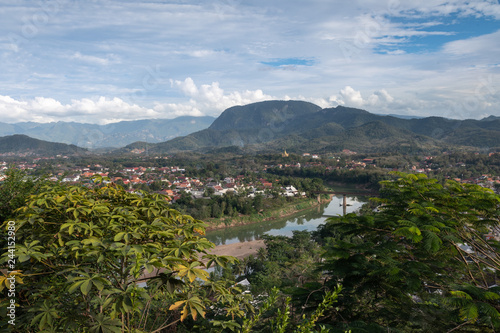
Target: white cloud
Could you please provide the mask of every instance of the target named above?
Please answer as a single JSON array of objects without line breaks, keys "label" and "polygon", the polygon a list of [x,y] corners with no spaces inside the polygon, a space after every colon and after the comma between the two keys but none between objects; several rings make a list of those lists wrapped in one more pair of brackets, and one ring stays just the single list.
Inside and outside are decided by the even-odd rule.
[{"label": "white cloud", "polygon": [[394,98],[384,89],[379,90],[374,92],[367,98],[363,98],[361,92],[355,89],[350,86],[347,86],[340,90],[339,94],[337,95],[330,96],[329,101],[332,106],[341,105],[351,107],[373,109],[371,108],[381,109],[386,108],[390,106],[390,104],[394,102]]},{"label": "white cloud", "polygon": [[0,111],[1,119],[5,122],[11,122],[26,121],[29,119],[25,118],[27,114],[26,110],[28,109],[28,103],[26,102],[18,101],[14,99],[9,96],[0,96]]},{"label": "white cloud", "polygon": [[408,1],[390,0],[384,10],[385,10],[392,15],[415,18],[418,17],[434,17],[444,15],[457,14],[461,16],[470,16],[481,17],[486,16],[498,19],[500,18],[500,6],[497,0],[483,0],[479,1],[459,0],[453,0],[449,1],[443,0],[418,0]]},{"label": "white cloud", "polygon": [[345,104],[349,106],[360,107],[362,107],[365,103],[365,102],[362,97],[360,91],[357,91],[352,88],[353,87],[347,86],[345,88],[340,90],[340,100],[342,100],[344,105]]},{"label": "white cloud", "polygon": [[[190,100],[189,104],[192,110],[197,112],[201,110],[203,113],[213,115],[218,115],[224,110],[232,106],[248,104],[260,101],[268,100],[276,98],[269,95],[264,94],[262,90],[258,89],[256,90],[234,91],[226,93],[220,86],[218,82],[212,82],[210,85],[204,84],[199,87],[195,84],[192,78],[188,77],[184,81],[174,80],[171,81],[171,85],[180,89]],[[179,106],[180,110],[186,110],[186,104],[180,104]],[[171,107],[175,104],[167,104]]]},{"label": "white cloud", "polygon": [[158,118],[162,115],[155,110],[129,104],[118,98],[108,99],[104,97],[93,99],[86,98],[79,100],[73,100],[68,105],[51,98],[37,97],[31,100],[24,101],[20,101],[7,96],[0,96],[0,116],[3,122],[12,123],[28,121],[32,121],[44,123],[58,121],[69,121],[104,124],[118,121],[149,118]]},{"label": "white cloud", "polygon": [[186,96],[190,97],[194,97],[198,95],[198,89],[192,78],[188,77],[183,81],[171,81],[171,85],[174,85],[181,89],[181,90]]},{"label": "white cloud", "polygon": [[[498,112],[492,93],[476,103],[471,102],[477,82],[490,74],[495,75],[489,87],[499,87],[500,32],[443,44],[456,26],[463,32],[466,25],[500,18],[499,1],[441,0],[387,1],[357,0],[339,5],[334,1],[314,0],[307,2],[278,0],[272,1],[219,0],[215,2],[185,1],[140,1],[94,0],[87,3],[64,0],[57,0],[57,11],[47,12],[36,2],[8,0],[10,4],[2,8],[6,20],[0,28],[0,95],[1,121],[69,121],[108,122],[120,119],[169,118],[181,115],[217,115],[228,107],[287,96],[312,102],[324,107],[340,104],[363,108],[376,112],[448,115],[450,101],[461,106],[463,116],[472,117]],[[269,70],[260,64],[268,59],[315,59],[311,66],[286,67],[293,70]],[[428,49],[429,35],[440,35],[431,41],[440,43]],[[48,15],[48,22],[32,19],[44,13]],[[36,34],[24,36],[28,28],[36,28]],[[482,30],[471,27],[470,32],[477,34]],[[12,33],[23,38],[9,40]],[[491,31],[491,21],[484,26]]]},{"label": "white cloud", "polygon": [[385,89],[381,89],[381,90],[374,92],[374,96],[375,94],[381,100],[386,102],[391,103],[395,100],[394,99]]},{"label": "white cloud", "polygon": [[468,55],[483,56],[486,54],[490,57],[494,57],[498,58],[500,55],[500,45],[498,42],[500,39],[500,30],[496,31],[496,32],[489,34],[467,39],[454,41],[448,43],[444,45],[443,51],[444,53],[454,55]]},{"label": "white cloud", "polygon": [[202,58],[210,56],[215,54],[217,53],[212,50],[191,50],[193,51],[189,51],[185,54],[187,54],[190,56],[197,58]]},{"label": "white cloud", "polygon": [[112,63],[118,63],[120,62],[117,56],[112,54],[109,54],[104,58],[91,55],[86,55],[80,53],[80,52],[76,52],[69,58],[79,60],[87,63],[100,65],[105,66],[106,66]]},{"label": "white cloud", "polygon": [[13,123],[27,121],[45,122],[64,121],[71,121],[104,124],[126,120],[160,118],[171,118],[188,115],[193,116],[213,115],[217,116],[227,108],[236,105],[242,105],[265,100],[273,99],[273,97],[265,94],[260,90],[251,90],[226,92],[220,87],[218,82],[197,86],[192,79],[188,77],[183,81],[172,81],[172,85],[182,91],[191,100],[183,103],[167,103],[155,102],[152,108],[143,107],[123,100],[119,98],[107,98],[103,96],[92,98],[73,99],[70,103],[64,104],[52,98],[36,97],[30,100],[16,100],[9,96],[0,96],[0,116],[3,122]]},{"label": "white cloud", "polygon": [[37,97],[28,103],[28,109],[37,114],[44,114],[50,116],[65,116],[67,111],[68,111],[68,107],[63,106],[60,102],[52,98]]}]

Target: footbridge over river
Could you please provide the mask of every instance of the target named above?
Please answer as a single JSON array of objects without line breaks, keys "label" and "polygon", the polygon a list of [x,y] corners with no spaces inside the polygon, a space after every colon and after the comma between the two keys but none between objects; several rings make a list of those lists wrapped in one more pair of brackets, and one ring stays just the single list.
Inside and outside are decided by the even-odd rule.
[{"label": "footbridge over river", "polygon": [[[347,196],[366,196],[375,197],[379,196],[379,192],[369,191],[356,192],[350,191],[316,191],[312,193],[318,194],[318,202],[321,202],[320,195],[323,194],[343,195],[343,204],[342,202],[343,210],[343,215],[346,215],[347,200]],[[325,215],[325,217],[332,217],[334,216],[329,216]]]}]

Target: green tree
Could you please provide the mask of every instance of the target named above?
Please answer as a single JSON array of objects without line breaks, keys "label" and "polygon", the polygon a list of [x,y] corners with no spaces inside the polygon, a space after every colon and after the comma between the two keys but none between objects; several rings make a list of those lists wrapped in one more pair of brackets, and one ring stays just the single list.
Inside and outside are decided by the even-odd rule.
[{"label": "green tree", "polygon": [[423,175],[397,173],[398,179],[383,182],[379,210],[371,215],[359,216],[351,213],[344,217],[330,218],[318,233],[327,242],[325,260],[320,269],[327,274],[327,285],[343,282],[343,292],[339,300],[339,311],[331,313],[330,322],[338,325],[342,322],[348,324],[340,329],[350,328],[354,332],[385,332],[389,330],[400,330],[405,332],[452,331],[492,332],[500,327],[500,295],[496,289],[488,287],[494,284],[500,267],[497,242],[485,240],[481,235],[498,226],[500,198],[491,191],[478,186],[448,182],[443,185]]},{"label": "green tree", "polygon": [[320,277],[315,270],[315,265],[319,259],[320,251],[319,246],[311,239],[309,231],[293,231],[293,237],[262,235],[267,248],[259,250],[257,258],[249,259],[245,273],[252,286],[252,290],[257,294],[268,292],[274,287],[284,288],[299,285],[311,281],[315,281]]},{"label": "green tree", "polygon": [[253,203],[254,209],[255,207],[256,212],[260,212],[264,208],[263,197],[261,194],[257,194],[254,198]]},{"label": "green tree", "polygon": [[[181,324],[188,327],[190,322],[205,316],[209,307],[216,307],[222,323],[231,322],[239,316],[244,316],[243,308],[247,306],[246,297],[237,291],[228,280],[211,281],[205,269],[215,264],[223,266],[235,260],[231,257],[216,256],[205,253],[215,245],[203,238],[205,224],[171,208],[163,196],[149,193],[132,194],[112,183],[91,189],[77,186],[70,187],[55,184],[45,187],[37,194],[30,196],[26,205],[19,209],[14,219],[16,240],[15,269],[19,282],[16,288],[16,332],[44,331],[99,332],[150,332]],[[9,253],[5,250],[0,260],[2,264],[9,260]],[[0,306],[4,319],[7,299],[2,299]],[[0,278],[0,289],[4,288],[7,276]],[[11,231],[10,224],[5,222],[1,229]]]},{"label": "green tree", "polygon": [[35,193],[38,189],[45,181],[43,177],[35,179],[27,175],[25,171],[13,168],[9,168],[5,173],[5,180],[0,185],[0,221],[4,221],[13,216],[15,210],[24,205],[25,201],[30,194]]}]

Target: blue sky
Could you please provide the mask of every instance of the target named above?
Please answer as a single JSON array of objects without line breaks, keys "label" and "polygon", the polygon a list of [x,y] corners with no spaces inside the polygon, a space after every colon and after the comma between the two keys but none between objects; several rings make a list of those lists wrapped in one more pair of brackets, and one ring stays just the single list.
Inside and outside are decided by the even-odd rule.
[{"label": "blue sky", "polygon": [[101,124],[124,120],[155,118],[172,118],[183,115],[218,115],[227,107],[272,99],[294,99],[310,101],[324,107],[342,105],[361,108],[376,113],[477,119],[491,115],[500,116],[500,8],[498,1],[376,0],[329,1],[325,0],[293,1],[234,0],[192,1],[42,0],[38,1],[4,0],[0,6],[0,121],[12,123],[24,121],[75,121]]}]

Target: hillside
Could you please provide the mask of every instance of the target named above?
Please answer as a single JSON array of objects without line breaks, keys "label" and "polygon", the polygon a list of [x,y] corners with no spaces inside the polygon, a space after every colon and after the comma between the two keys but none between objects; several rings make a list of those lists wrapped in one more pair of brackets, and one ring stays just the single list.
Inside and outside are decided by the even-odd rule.
[{"label": "hillside", "polygon": [[0,123],[0,136],[19,134],[27,135],[33,138],[54,142],[58,142],[75,145],[87,148],[122,147],[137,141],[144,141],[154,143],[163,142],[180,136],[184,136],[189,134],[207,128],[211,125],[215,118],[211,117],[195,117],[186,116],[173,119],[155,119],[147,120],[125,121],[104,125],[88,124],[72,122],[40,123],[28,122],[12,124]]},{"label": "hillside", "polygon": [[[311,103],[300,101],[267,101],[241,106],[237,106],[226,109],[213,123],[210,128],[150,146],[150,151],[159,153],[196,150],[205,151],[215,148],[234,147],[248,151],[281,150],[285,148],[290,151],[337,151],[348,149],[364,152],[378,152],[389,151],[412,152],[427,151],[431,149],[443,150],[452,147],[469,147],[487,149],[500,148],[500,118],[492,116],[481,120],[459,120],[436,117],[423,118],[376,115],[364,110],[340,106],[323,109]],[[130,151],[131,147],[125,147],[122,151]]]},{"label": "hillside", "polygon": [[360,126],[341,130],[338,124],[330,123],[323,126],[315,130],[309,130],[298,135],[288,136],[271,142],[267,145],[278,151],[286,146],[289,152],[294,152],[298,153],[306,151],[325,152],[336,152],[347,149],[359,152],[384,152],[389,151],[403,153],[413,153],[425,151],[432,149],[439,149],[440,145],[439,141],[432,138],[416,134],[410,131],[392,126],[379,121],[373,121]]},{"label": "hillside", "polygon": [[265,101],[242,106],[235,106],[225,110],[212,124],[209,128],[213,130],[223,131],[224,130],[252,130],[258,128],[270,128],[278,132],[284,129],[292,121],[303,116],[310,116],[322,109],[318,106],[309,102],[297,101]]},{"label": "hillside", "polygon": [[0,137],[0,153],[3,154],[9,153],[20,154],[24,153],[44,156],[65,155],[86,154],[88,153],[87,149],[80,148],[74,145],[66,145],[68,144],[50,142],[31,138],[25,135],[14,135],[10,136]]}]

